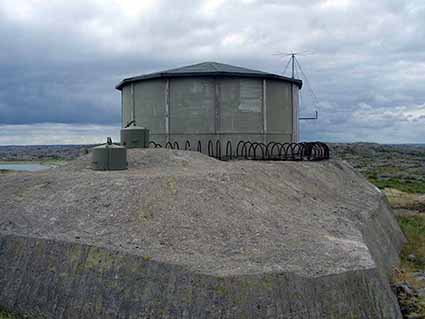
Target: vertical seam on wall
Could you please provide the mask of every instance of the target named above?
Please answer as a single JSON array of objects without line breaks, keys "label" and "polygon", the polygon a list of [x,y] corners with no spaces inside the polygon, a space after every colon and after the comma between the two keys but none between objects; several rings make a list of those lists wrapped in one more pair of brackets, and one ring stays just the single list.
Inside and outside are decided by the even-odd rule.
[{"label": "vertical seam on wall", "polygon": [[165,129],[167,142],[169,142],[170,138],[170,104],[169,106],[170,100],[170,81],[171,80],[167,79],[165,85],[165,90],[164,94],[165,102]]},{"label": "vertical seam on wall", "polygon": [[136,119],[135,108],[135,96],[134,87],[134,83],[131,83],[131,89],[132,105],[132,111],[133,115],[131,120],[135,120]]},{"label": "vertical seam on wall", "polygon": [[124,93],[124,89],[121,89],[121,126],[123,129],[125,125],[124,122],[124,99],[123,97]]},{"label": "vertical seam on wall", "polygon": [[295,107],[296,113],[295,118],[295,122],[296,132],[295,132],[297,136],[295,137],[297,138],[296,142],[298,143],[300,140],[300,118],[299,120],[300,114],[300,90],[297,86],[296,88],[297,98],[297,104]]},{"label": "vertical seam on wall", "polygon": [[292,119],[293,117],[292,124],[292,131],[291,142],[295,143],[296,142],[295,137],[295,118],[296,114],[294,106],[294,100],[293,87],[293,83],[291,83],[290,86],[290,93],[291,105]]},{"label": "vertical seam on wall", "polygon": [[266,143],[267,124],[267,103],[266,90],[267,86],[266,81],[267,80],[263,79],[263,108],[262,112],[263,118],[263,142]]},{"label": "vertical seam on wall", "polygon": [[219,82],[218,82],[216,77],[214,77],[214,87],[215,91],[214,96],[214,110],[215,114],[214,129],[214,134],[216,135],[220,129],[220,125],[219,120],[220,122],[219,105]]},{"label": "vertical seam on wall", "polygon": [[295,91],[296,89],[297,102],[295,108],[296,112],[295,121],[296,133],[296,142],[299,142],[300,135],[299,128],[299,102],[300,104],[299,97],[299,90],[298,88],[294,86]]}]

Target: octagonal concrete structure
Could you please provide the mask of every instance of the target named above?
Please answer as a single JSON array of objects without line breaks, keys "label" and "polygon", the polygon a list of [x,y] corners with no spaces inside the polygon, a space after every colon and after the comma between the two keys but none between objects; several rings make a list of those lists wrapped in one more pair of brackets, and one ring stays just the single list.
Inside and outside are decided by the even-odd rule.
[{"label": "octagonal concrete structure", "polygon": [[163,145],[169,141],[176,141],[182,146],[187,141],[194,146],[199,140],[204,145],[210,140],[219,140],[223,143],[230,141],[235,144],[240,141],[247,141],[267,143],[273,141],[289,143],[299,141],[298,115],[299,111],[299,92],[303,81],[275,74],[214,62],[204,62],[197,64],[124,79],[116,88],[121,91],[122,101],[122,127],[134,120],[140,126],[149,128],[152,140]]}]

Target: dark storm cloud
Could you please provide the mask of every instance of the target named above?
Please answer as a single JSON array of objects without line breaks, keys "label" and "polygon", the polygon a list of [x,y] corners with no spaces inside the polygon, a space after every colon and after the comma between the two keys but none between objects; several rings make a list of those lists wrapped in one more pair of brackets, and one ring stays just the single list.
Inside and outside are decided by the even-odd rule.
[{"label": "dark storm cloud", "polygon": [[[120,119],[120,95],[113,87],[124,77],[207,60],[212,60],[276,72],[281,72],[287,61],[271,54],[279,51],[308,50],[315,54],[298,57],[318,97],[320,116],[319,121],[302,122],[302,134],[305,139],[344,140],[365,140],[385,142],[420,141],[424,135],[425,119],[425,4],[421,1],[378,0],[276,1],[235,0],[231,1],[132,1],[126,0],[56,1],[19,0],[0,4],[0,119],[0,124],[67,123],[76,125],[88,124],[116,125]],[[316,108],[311,102],[308,86],[304,86],[302,115],[313,115]]]}]

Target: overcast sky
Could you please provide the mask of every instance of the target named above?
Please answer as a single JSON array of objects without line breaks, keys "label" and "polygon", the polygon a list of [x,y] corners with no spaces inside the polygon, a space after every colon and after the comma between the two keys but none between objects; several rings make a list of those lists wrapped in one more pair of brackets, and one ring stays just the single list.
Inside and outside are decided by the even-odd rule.
[{"label": "overcast sky", "polygon": [[[425,143],[425,1],[377,0],[326,0],[322,1],[248,0],[207,1],[123,0],[15,0],[0,2],[0,144],[86,143],[98,141],[107,135],[118,136],[120,117],[120,93],[113,87],[124,77],[206,61],[215,61],[278,73],[283,72],[287,59],[272,54],[294,50],[314,52],[308,55],[298,57],[318,100],[319,121],[302,121],[302,140],[345,141],[364,141],[390,143]],[[312,116],[316,107],[309,102],[308,88],[304,85],[305,103],[302,107],[302,115]]]}]

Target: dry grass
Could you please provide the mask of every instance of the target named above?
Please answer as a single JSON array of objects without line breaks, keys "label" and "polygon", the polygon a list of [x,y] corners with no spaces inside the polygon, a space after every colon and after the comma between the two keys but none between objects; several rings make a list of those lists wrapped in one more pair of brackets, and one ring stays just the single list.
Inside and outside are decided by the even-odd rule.
[{"label": "dry grass", "polygon": [[419,212],[425,212],[425,194],[411,193],[404,192],[397,189],[391,188],[385,188],[384,191],[392,207],[396,209],[402,209],[413,210]]},{"label": "dry grass", "polygon": [[414,271],[411,271],[410,267],[405,267],[402,264],[399,268],[395,268],[394,270],[394,274],[392,282],[396,284],[399,283],[409,283],[413,288],[418,289],[425,288],[425,282],[419,280],[413,275]]}]

